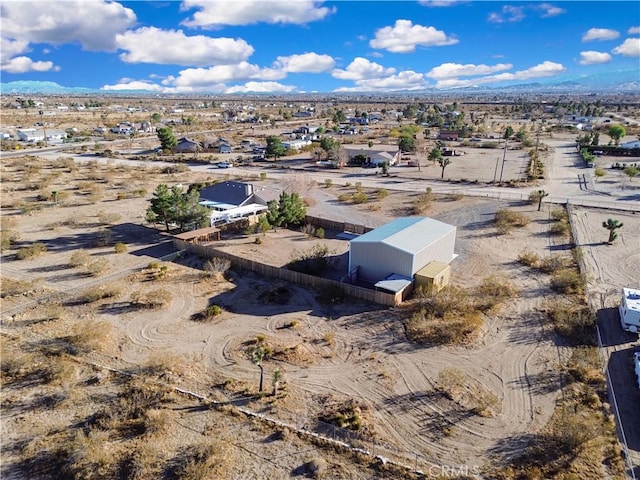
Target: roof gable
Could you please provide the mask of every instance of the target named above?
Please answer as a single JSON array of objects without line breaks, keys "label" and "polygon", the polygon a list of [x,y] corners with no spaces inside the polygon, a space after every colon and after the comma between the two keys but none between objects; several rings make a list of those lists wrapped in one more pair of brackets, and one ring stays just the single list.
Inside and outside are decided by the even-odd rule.
[{"label": "roof gable", "polygon": [[417,253],[425,247],[452,231],[455,231],[456,227],[434,219],[426,217],[403,217],[386,224],[351,240],[352,243],[382,243],[401,250],[412,253]]},{"label": "roof gable", "polygon": [[211,202],[223,203],[238,206],[242,205],[253,196],[253,185],[246,183],[230,181],[222,182],[206,187],[200,191],[200,199],[201,201],[205,200]]}]

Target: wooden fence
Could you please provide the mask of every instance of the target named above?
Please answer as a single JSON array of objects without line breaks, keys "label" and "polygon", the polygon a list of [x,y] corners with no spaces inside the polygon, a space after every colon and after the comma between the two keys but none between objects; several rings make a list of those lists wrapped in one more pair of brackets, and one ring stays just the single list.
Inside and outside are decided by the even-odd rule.
[{"label": "wooden fence", "polygon": [[325,229],[354,233],[355,234],[363,234],[374,229],[374,228],[348,222],[342,222],[311,216],[305,216],[305,223],[317,227],[321,227]]},{"label": "wooden fence", "polygon": [[311,275],[265,264],[234,255],[217,249],[212,243],[204,244],[195,244],[174,238],[174,244],[178,250],[184,250],[204,258],[212,258],[216,257],[228,259],[235,267],[255,272],[266,277],[273,278],[316,289],[331,287],[337,287],[348,296],[383,305],[396,306],[402,302],[402,292],[395,294],[373,290],[334,280]]}]

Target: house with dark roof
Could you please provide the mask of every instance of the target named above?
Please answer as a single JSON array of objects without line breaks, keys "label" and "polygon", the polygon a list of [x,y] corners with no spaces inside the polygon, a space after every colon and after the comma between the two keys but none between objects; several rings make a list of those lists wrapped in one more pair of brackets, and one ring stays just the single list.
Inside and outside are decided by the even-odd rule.
[{"label": "house with dark roof", "polygon": [[254,217],[268,209],[268,202],[278,198],[280,192],[275,189],[265,188],[255,188],[253,184],[233,181],[225,181],[206,187],[200,191],[200,204],[211,209],[210,226],[222,223],[228,223],[245,218]]},{"label": "house with dark roof", "polygon": [[173,149],[174,152],[179,153],[195,153],[201,150],[201,145],[197,142],[183,137],[178,140],[177,145]]}]

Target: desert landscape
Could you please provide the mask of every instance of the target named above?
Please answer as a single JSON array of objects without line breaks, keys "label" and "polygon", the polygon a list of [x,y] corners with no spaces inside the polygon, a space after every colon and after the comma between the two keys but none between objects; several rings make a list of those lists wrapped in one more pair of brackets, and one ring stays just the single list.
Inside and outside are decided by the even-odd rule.
[{"label": "desert landscape", "polygon": [[[421,168],[400,164],[387,174],[360,168],[319,170],[306,151],[274,164],[237,165],[228,170],[213,168],[206,157],[180,163],[160,157],[139,158],[154,138],[124,143],[112,157],[77,147],[69,151],[35,150],[2,158],[2,465],[5,478],[50,478],[61,473],[70,478],[327,478],[622,478],[628,467],[621,453],[595,334],[598,310],[616,307],[621,286],[638,287],[640,222],[637,212],[639,182],[613,170],[590,185],[607,197],[590,197],[568,179],[577,162],[573,133],[554,132],[546,135],[544,160],[554,177],[524,182],[528,166],[525,151],[509,151],[501,183],[494,182],[501,151],[469,147],[445,169],[415,152],[409,155]],[[158,184],[182,185],[231,179],[298,192],[305,202],[308,215],[376,227],[402,216],[423,215],[457,226],[452,286],[438,295],[419,295],[392,309],[318,291],[235,268],[233,263],[176,252],[171,233],[144,220],[152,193]],[[283,268],[303,253],[324,245],[331,256],[343,260],[350,246],[339,231],[326,231],[320,238],[304,225],[251,234],[243,229],[225,231],[215,249]],[[612,246],[602,225],[610,217],[624,224]],[[335,261],[327,274],[339,278],[345,262]],[[540,188],[548,189],[544,203],[528,198]],[[352,201],[358,192],[365,193],[365,202]],[[569,205],[558,198],[574,194]]]}]

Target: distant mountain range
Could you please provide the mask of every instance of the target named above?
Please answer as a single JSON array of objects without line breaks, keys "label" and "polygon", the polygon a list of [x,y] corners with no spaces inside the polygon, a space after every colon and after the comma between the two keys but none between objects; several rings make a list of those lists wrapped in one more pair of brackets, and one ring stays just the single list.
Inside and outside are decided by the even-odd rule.
[{"label": "distant mountain range", "polygon": [[[568,80],[557,83],[530,83],[505,86],[506,85],[495,86],[483,85],[457,88],[447,90],[434,88],[421,91],[433,94],[452,92],[494,93],[498,92],[505,93],[591,93],[606,92],[610,94],[636,93],[640,92],[640,80],[629,80],[629,78],[638,78],[638,73],[625,71],[601,75],[595,75],[574,80]],[[159,92],[144,90],[124,90],[112,91],[82,87],[66,87],[50,81],[16,81],[4,83],[0,82],[0,95],[33,95],[37,94],[46,95],[92,95],[113,96],[134,94],[159,96]],[[359,92],[363,95],[372,94],[372,95],[401,94],[414,95],[420,92],[399,90],[394,92]],[[328,95],[340,95],[335,92],[324,92]],[[202,91],[198,93],[205,95],[215,93]],[[358,95],[351,91],[350,96]],[[323,95],[321,91],[315,95]],[[255,95],[250,92],[246,95]],[[277,92],[271,95],[280,95]],[[262,95],[270,95],[263,92]],[[244,94],[235,94],[239,96]]]}]

